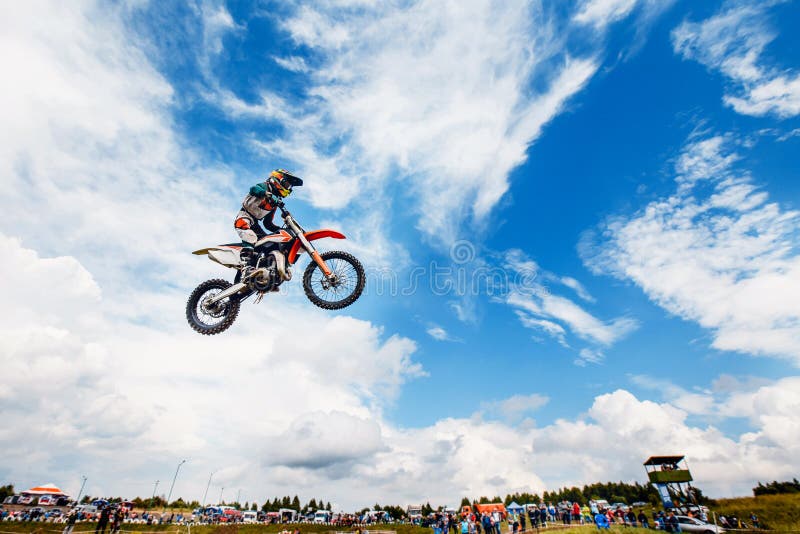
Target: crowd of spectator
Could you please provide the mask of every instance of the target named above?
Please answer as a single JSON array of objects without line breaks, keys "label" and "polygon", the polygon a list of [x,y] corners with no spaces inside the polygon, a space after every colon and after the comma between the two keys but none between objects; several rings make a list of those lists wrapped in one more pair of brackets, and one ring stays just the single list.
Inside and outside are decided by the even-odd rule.
[{"label": "crowd of spectator", "polygon": [[[558,523],[565,525],[580,524],[594,524],[601,528],[617,525],[630,527],[653,528],[666,532],[681,532],[680,521],[674,511],[654,511],[648,516],[641,507],[637,512],[633,507],[621,506],[601,508],[567,501],[555,504],[545,503],[504,511],[479,512],[467,506],[459,513],[451,510],[435,512],[413,523],[432,528],[434,534],[517,534],[533,529],[545,528]],[[0,521],[31,521],[65,524],[64,534],[71,534],[76,522],[96,522],[95,534],[118,534],[123,523],[147,524],[184,524],[234,522],[243,522],[242,514],[227,517],[223,514],[216,516],[203,514],[199,508],[190,514],[167,512],[135,511],[131,508],[113,503],[91,511],[76,506],[66,513],[57,508],[51,509],[36,507],[13,511],[0,508]],[[359,514],[332,513],[328,524],[335,527],[354,528],[365,528],[377,523],[395,523],[388,513],[366,512]],[[718,516],[717,520],[720,526],[727,529],[746,528],[759,528],[759,518],[752,512],[749,525],[735,516]],[[269,523],[286,522],[269,514],[252,512],[255,520],[249,522]],[[686,515],[708,523],[707,511],[701,507],[694,511],[687,511]],[[293,523],[310,522],[306,517],[300,516]],[[284,534],[300,534],[296,529]],[[409,522],[404,518],[398,522]]]}]

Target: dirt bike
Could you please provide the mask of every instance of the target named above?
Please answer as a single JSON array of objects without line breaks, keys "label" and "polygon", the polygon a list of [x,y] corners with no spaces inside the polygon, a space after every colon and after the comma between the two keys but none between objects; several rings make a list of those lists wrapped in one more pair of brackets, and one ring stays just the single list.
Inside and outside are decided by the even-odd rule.
[{"label": "dirt bike", "polygon": [[209,335],[221,333],[231,326],[239,312],[241,302],[256,294],[258,303],[266,293],[277,291],[281,284],[292,279],[292,267],[304,251],[311,259],[303,275],[303,285],[306,296],[314,304],[324,309],[335,310],[347,307],[358,299],[365,285],[365,271],[359,260],[347,252],[331,251],[320,254],[310,242],[324,238],[345,239],[345,235],[333,230],[325,229],[306,232],[285,208],[283,201],[277,201],[284,224],[278,233],[267,235],[259,239],[253,248],[243,248],[241,244],[225,244],[193,251],[194,255],[208,255],[209,259],[236,271],[233,283],[220,279],[207,280],[195,288],[187,301],[186,316],[191,327],[200,334]]}]

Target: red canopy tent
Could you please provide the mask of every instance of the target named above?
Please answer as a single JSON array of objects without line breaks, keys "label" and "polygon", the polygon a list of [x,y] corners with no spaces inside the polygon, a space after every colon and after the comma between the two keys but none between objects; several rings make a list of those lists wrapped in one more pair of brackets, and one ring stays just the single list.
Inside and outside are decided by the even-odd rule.
[{"label": "red canopy tent", "polygon": [[35,495],[66,495],[66,493],[52,483],[48,483],[43,485],[34,487],[22,492],[22,494]]},{"label": "red canopy tent", "polygon": [[502,514],[507,514],[506,509],[503,503],[491,503],[489,504],[476,504],[475,507],[479,513],[491,513],[495,511],[499,512]]}]

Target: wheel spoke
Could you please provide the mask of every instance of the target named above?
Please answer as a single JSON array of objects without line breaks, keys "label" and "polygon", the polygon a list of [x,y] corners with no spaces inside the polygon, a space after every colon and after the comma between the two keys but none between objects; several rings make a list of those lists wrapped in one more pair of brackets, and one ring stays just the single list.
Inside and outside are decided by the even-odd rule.
[{"label": "wheel spoke", "polygon": [[340,309],[352,303],[363,291],[364,277],[363,269],[355,258],[344,252],[323,253],[322,257],[330,271],[330,277],[335,282],[331,284],[317,263],[310,263],[306,269],[304,280],[305,290],[312,302],[326,309]]}]

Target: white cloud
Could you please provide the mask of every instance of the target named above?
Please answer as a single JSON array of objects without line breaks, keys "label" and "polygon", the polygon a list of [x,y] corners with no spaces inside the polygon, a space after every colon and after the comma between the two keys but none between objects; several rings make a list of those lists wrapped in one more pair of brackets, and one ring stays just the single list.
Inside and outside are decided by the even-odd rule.
[{"label": "white cloud", "polygon": [[[505,298],[505,302],[516,309],[516,313],[524,326],[547,333],[566,346],[566,327],[576,336],[597,346],[608,347],[627,335],[636,328],[638,323],[632,318],[620,317],[607,322],[599,319],[568,298],[552,293],[552,288],[545,284],[549,281],[564,285],[575,290],[585,298],[591,298],[580,283],[569,277],[560,277],[543,270],[520,250],[510,250],[505,255],[503,263],[516,274],[514,283]],[[585,348],[579,352],[581,357],[578,363],[597,363],[602,360],[602,355],[596,348],[592,350]]]},{"label": "white cloud", "polygon": [[[726,437],[714,426],[700,427],[686,423],[687,413],[667,403],[660,404],[649,401],[641,401],[625,390],[597,396],[585,420],[571,421],[561,420],[536,432],[533,449],[538,452],[537,464],[545,467],[539,473],[546,481],[552,476],[561,479],[587,480],[603,479],[642,480],[644,476],[642,462],[650,455],[680,452],[687,456],[697,484],[707,495],[747,495],[757,480],[786,478],[791,471],[792,459],[798,452],[796,444],[788,444],[785,440],[792,435],[797,439],[796,426],[789,427],[784,435],[774,434],[774,426],[763,423],[752,432],[746,432],[734,439]],[[796,403],[796,395],[791,389],[793,384],[778,382],[768,392],[779,400],[779,407],[763,406],[765,419],[770,421]],[[569,467],[565,468],[564,458],[570,458]]]},{"label": "white cloud", "polygon": [[534,393],[529,395],[517,394],[500,401],[485,402],[481,404],[482,411],[481,415],[487,414],[492,415],[498,415],[503,419],[510,422],[515,422],[519,420],[523,417],[543,407],[551,400],[545,395]]},{"label": "white cloud", "polygon": [[777,36],[769,25],[766,12],[775,2],[764,2],[753,4],[728,1],[722,10],[713,16],[700,22],[685,21],[673,31],[672,38],[675,51],[687,59],[695,60],[709,68],[720,71],[732,84],[723,100],[739,113],[758,116],[772,114],[784,118],[800,114],[800,74],[790,73],[781,68],[770,67],[764,57],[764,51]]},{"label": "white cloud", "polygon": [[580,282],[575,279],[571,277],[564,276],[559,279],[560,283],[574,290],[580,298],[589,302],[595,302],[595,299],[591,295]]},{"label": "white cloud", "polygon": [[654,21],[674,4],[676,0],[580,0],[577,4],[577,11],[571,19],[580,27],[590,26],[600,35],[606,35],[612,25],[630,17],[635,18],[631,25],[635,28],[635,37],[626,45],[632,52],[640,48],[645,40],[647,32]]},{"label": "white cloud", "polygon": [[279,57],[273,57],[273,59],[278,65],[287,70],[300,73],[306,73],[310,71],[310,69],[303,57],[299,56],[290,56],[285,58]]},{"label": "white cloud", "polygon": [[427,334],[438,341],[445,341],[449,339],[449,335],[445,329],[437,325],[431,325],[426,331]]},{"label": "white cloud", "polygon": [[375,453],[386,448],[382,439],[380,425],[373,419],[364,419],[342,412],[315,412],[303,414],[290,424],[289,428],[274,441],[273,452],[267,453],[265,461],[271,464],[314,469],[330,468],[342,463],[362,462],[369,463]]},{"label": "white cloud", "polygon": [[573,17],[577,22],[587,24],[593,24],[596,26],[606,26],[611,23],[627,17],[631,13],[638,3],[638,0],[584,0],[581,4],[579,12]]},{"label": "white cloud", "polygon": [[[291,118],[276,117],[287,126],[284,138],[257,141],[255,145],[274,157],[290,161],[308,180],[304,192],[316,207],[332,209],[355,206],[368,211],[390,203],[384,199],[387,182],[396,179],[409,199],[409,208],[420,215],[419,230],[444,241],[455,235],[461,221],[483,219],[508,189],[508,173],[525,160],[527,148],[540,134],[542,127],[564,109],[566,101],[583,87],[598,67],[593,58],[572,58],[558,50],[559,36],[537,8],[520,4],[493,4],[485,1],[461,2],[455,10],[433,1],[422,1],[400,7],[383,3],[350,9],[337,3],[300,7],[283,25],[297,44],[313,48],[321,68],[309,73],[308,92],[314,97],[286,109]],[[266,108],[264,114],[274,118],[273,112]]]},{"label": "white cloud", "polygon": [[719,349],[790,358],[800,363],[800,309],[796,304],[800,298],[800,260],[797,237],[800,226],[800,213],[782,208],[757,187],[747,172],[737,169],[735,164],[741,156],[733,150],[734,140],[718,136],[690,142],[676,163],[678,191],[671,196],[651,203],[633,216],[612,218],[602,225],[600,236],[586,235],[581,248],[585,263],[597,273],[610,273],[622,279],[629,279],[641,287],[652,300],[678,316],[694,321],[714,332],[713,346]]},{"label": "white cloud", "polygon": [[[201,338],[186,329],[160,333],[125,322],[96,327],[105,315],[95,287],[72,258],[39,258],[13,240],[4,239],[4,255],[33,269],[14,281],[20,291],[31,291],[42,268],[65,283],[50,288],[49,300],[30,310],[37,313],[51,305],[72,307],[73,322],[68,329],[50,326],[46,313],[38,324],[10,313],[2,322],[0,361],[6,376],[0,395],[5,420],[0,437],[5,452],[4,476],[32,483],[44,477],[69,484],[80,470],[90,476],[90,494],[147,494],[151,478],[175,468],[170,459],[188,458],[174,495],[200,499],[210,470],[216,470],[212,495],[221,487],[244,487],[250,501],[281,493],[287,487],[304,496],[325,496],[348,510],[379,498],[383,501],[449,503],[463,495],[478,496],[517,491],[537,491],[597,480],[643,480],[642,460],[652,453],[685,451],[704,492],[714,495],[743,494],[758,480],[786,478],[794,469],[800,435],[796,422],[800,388],[795,377],[722,394],[716,411],[723,416],[748,417],[754,429],[730,439],[714,428],[687,424],[687,411],[670,404],[639,400],[624,390],[598,396],[585,416],[538,427],[527,416],[547,408],[548,398],[540,394],[518,395],[482,406],[488,415],[498,415],[503,421],[484,420],[480,413],[468,419],[444,419],[420,428],[397,428],[381,418],[382,398],[415,369],[402,361],[414,347],[399,338],[384,339],[370,323],[342,317],[332,320],[322,312],[309,315],[291,306],[266,311],[268,318],[247,315],[225,338]],[[303,339],[288,335],[286,326],[304,321]],[[8,272],[24,272],[14,262]],[[156,313],[166,315],[169,305]]]}]

